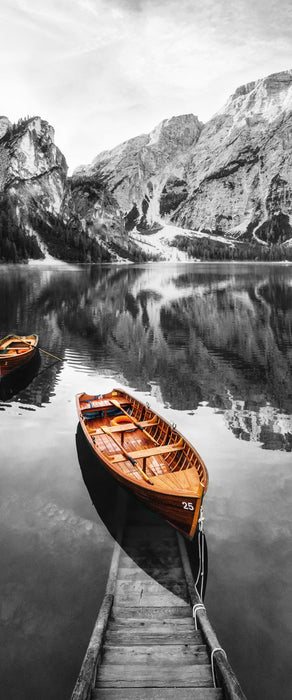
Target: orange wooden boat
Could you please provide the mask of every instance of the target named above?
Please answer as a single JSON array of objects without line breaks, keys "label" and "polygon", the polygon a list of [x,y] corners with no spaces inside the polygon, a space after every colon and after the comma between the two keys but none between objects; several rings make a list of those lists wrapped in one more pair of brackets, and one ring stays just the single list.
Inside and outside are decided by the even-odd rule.
[{"label": "orange wooden boat", "polygon": [[91,448],[103,465],[121,484],[127,488],[148,507],[191,540],[194,536],[196,529],[203,497],[206,492],[208,484],[208,473],[203,461],[195,449],[174,427],[158,414],[123,390],[115,389],[106,394],[93,396],[83,393],[77,395],[76,400],[80,423]]},{"label": "orange wooden boat", "polygon": [[11,334],[0,340],[0,374],[3,375],[17,368],[31,360],[37,350],[38,340],[38,336],[34,334],[30,335],[20,336],[13,334]]}]

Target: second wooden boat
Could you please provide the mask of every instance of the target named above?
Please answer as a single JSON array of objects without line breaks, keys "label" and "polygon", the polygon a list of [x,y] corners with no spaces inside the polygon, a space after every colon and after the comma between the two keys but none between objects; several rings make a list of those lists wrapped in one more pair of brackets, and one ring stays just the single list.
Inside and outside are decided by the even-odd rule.
[{"label": "second wooden boat", "polygon": [[35,334],[20,336],[13,334],[11,334],[0,340],[0,371],[1,375],[5,375],[8,372],[17,368],[31,360],[37,350],[38,340],[38,336]]},{"label": "second wooden boat", "polygon": [[121,389],[115,389],[104,395],[89,395],[85,393],[78,394],[76,398],[79,420],[90,447],[106,469],[148,507],[159,515],[191,540],[195,533],[202,503],[208,484],[208,473],[203,461],[194,447],[167,421],[147,406]]}]

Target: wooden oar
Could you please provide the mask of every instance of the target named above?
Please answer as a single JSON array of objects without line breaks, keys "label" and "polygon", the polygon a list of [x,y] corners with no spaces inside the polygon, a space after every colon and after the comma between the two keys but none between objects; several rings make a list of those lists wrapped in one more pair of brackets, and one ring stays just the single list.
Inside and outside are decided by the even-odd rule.
[{"label": "wooden oar", "polygon": [[41,352],[45,353],[50,356],[57,360],[61,361],[61,362],[65,361],[65,360],[58,357],[49,352],[44,350],[45,349],[38,348]]},{"label": "wooden oar", "polygon": [[138,428],[144,432],[152,441],[158,445],[159,444],[157,440],[151,436],[151,434],[142,427],[137,420],[132,417],[126,410],[124,410],[118,401],[114,399],[110,399],[110,403],[111,403],[121,410],[125,415],[127,415],[136,426]]},{"label": "wooden oar", "polygon": [[119,448],[124,455],[137,469],[145,480],[152,485],[153,485],[153,483],[143,471],[139,466],[137,463],[121,445],[118,440],[114,438],[114,437],[108,429],[107,426],[101,426],[102,431],[108,435],[115,443]]}]

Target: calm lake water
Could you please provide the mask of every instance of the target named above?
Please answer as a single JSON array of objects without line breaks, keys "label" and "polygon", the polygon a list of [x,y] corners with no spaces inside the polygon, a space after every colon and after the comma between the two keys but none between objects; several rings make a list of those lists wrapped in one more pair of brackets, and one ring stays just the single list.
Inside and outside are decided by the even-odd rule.
[{"label": "calm lake water", "polygon": [[161,413],[194,443],[209,469],[210,485],[204,504],[205,526],[209,566],[205,601],[211,622],[249,700],[289,700],[292,696],[291,661],[292,622],[291,601],[292,559],[291,553],[292,343],[292,267],[285,266],[205,264],[151,265],[144,266],[2,267],[0,271],[0,337],[13,330],[19,333],[39,333],[40,347],[65,360],[60,362],[43,353],[26,372],[0,381],[0,460],[1,486],[0,503],[1,591],[0,688],[4,700],[64,700],[70,697],[103,595],[113,543],[104,512],[95,510],[82,476],[83,457],[76,441],[77,419],[74,395],[81,391],[104,393],[114,385],[126,387]]}]

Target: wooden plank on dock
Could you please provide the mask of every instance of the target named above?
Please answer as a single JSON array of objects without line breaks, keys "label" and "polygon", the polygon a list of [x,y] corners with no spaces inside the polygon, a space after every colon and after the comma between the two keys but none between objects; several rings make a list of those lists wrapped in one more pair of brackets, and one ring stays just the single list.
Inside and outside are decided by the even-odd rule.
[{"label": "wooden plank on dock", "polygon": [[152,605],[157,606],[175,605],[179,607],[184,606],[189,607],[189,603],[185,600],[187,593],[185,582],[177,583],[177,592],[173,593],[156,582],[134,581],[129,586],[129,581],[118,580],[116,585],[115,600],[118,605],[129,606],[136,605],[137,607],[142,606],[147,606]]},{"label": "wooden plank on dock", "polygon": [[168,570],[171,566],[180,567],[181,565],[181,560],[179,554],[175,552],[171,554],[168,549],[160,552],[154,549],[146,552],[141,549],[134,554],[132,559],[127,553],[121,553],[121,566],[125,567],[125,566],[136,570],[137,564],[140,568],[144,568],[148,572],[153,570],[156,568],[160,569],[161,573]]},{"label": "wooden plank on dock", "polygon": [[106,632],[105,641],[106,643],[117,646],[125,646],[133,644],[138,645],[166,644],[171,645],[181,643],[181,644],[202,643],[202,637],[200,633],[196,634],[195,633],[175,632],[171,633],[150,633],[146,630],[135,633],[130,631],[126,632]]},{"label": "wooden plank on dock", "polygon": [[120,574],[121,580],[140,581],[146,581],[155,580],[162,584],[168,586],[172,581],[177,584],[179,582],[184,581],[184,585],[185,585],[183,568],[178,566],[174,566],[166,571],[161,571],[161,568],[157,567],[153,567],[149,573],[137,566],[135,568],[120,566]]},{"label": "wooden plank on dock", "polygon": [[145,619],[164,620],[171,618],[181,619],[184,618],[190,619],[190,612],[189,607],[171,606],[161,606],[157,607],[153,606],[140,608],[130,606],[126,608],[119,606],[115,604],[114,608],[112,609],[111,620],[120,620],[124,618],[128,619],[133,618],[137,619],[141,618]]},{"label": "wooden plank on dock", "polygon": [[179,700],[223,700],[223,694],[221,689],[215,688],[199,688],[179,687],[177,686],[172,688],[163,688],[159,687],[147,688],[101,688],[93,690],[92,696],[92,700]]},{"label": "wooden plank on dock", "polygon": [[118,647],[105,644],[104,648],[103,663],[121,663],[125,664],[138,663],[144,663],[148,666],[154,666],[163,664],[165,666],[176,664],[182,665],[198,663],[208,664],[209,662],[206,645],[200,644],[186,644],[186,643],[170,645],[156,644],[149,645],[132,645]]},{"label": "wooden plank on dock", "polygon": [[119,631],[142,632],[146,629],[154,634],[161,633],[169,634],[175,631],[180,631],[184,633],[188,632],[192,633],[194,630],[193,618],[178,618],[172,619],[172,618],[160,620],[152,620],[152,621],[134,618],[123,618],[119,620],[110,621],[108,625],[108,631]]},{"label": "wooden plank on dock", "polygon": [[146,663],[135,663],[126,665],[120,664],[101,664],[96,683],[96,688],[107,687],[125,687],[129,688],[134,687],[143,687],[143,688],[176,686],[193,688],[194,687],[208,687],[212,686],[212,677],[210,665],[204,665],[200,664],[173,666],[153,666],[150,670]]}]

